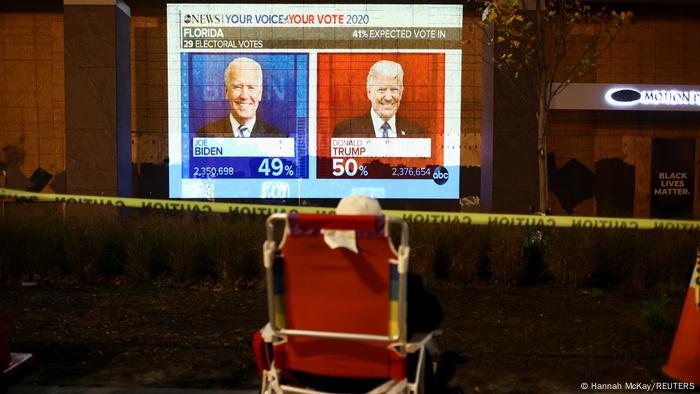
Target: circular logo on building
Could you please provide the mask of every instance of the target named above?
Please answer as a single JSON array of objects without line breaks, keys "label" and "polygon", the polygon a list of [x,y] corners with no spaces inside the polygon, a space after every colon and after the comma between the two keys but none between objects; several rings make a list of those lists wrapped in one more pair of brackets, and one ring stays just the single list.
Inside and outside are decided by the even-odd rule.
[{"label": "circular logo on building", "polygon": [[183,19],[184,23],[189,24],[191,21],[191,16],[190,14],[186,14]]},{"label": "circular logo on building", "polygon": [[640,92],[634,89],[626,88],[614,88],[607,91],[605,95],[605,98],[608,103],[615,106],[628,106],[637,104],[642,97]]},{"label": "circular logo on building", "polygon": [[616,101],[621,102],[630,102],[640,100],[641,96],[640,92],[630,89],[621,89],[623,90],[618,90],[612,93],[611,98]]}]

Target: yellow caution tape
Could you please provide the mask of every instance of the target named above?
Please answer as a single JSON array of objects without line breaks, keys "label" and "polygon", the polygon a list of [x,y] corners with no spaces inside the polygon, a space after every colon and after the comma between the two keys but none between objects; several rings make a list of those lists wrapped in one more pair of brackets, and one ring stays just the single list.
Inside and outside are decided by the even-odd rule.
[{"label": "yellow caution tape", "polygon": [[[385,214],[400,217],[410,223],[426,223],[513,226],[561,227],[595,229],[633,229],[646,230],[655,229],[700,231],[700,221],[620,218],[598,217],[553,216],[472,213],[384,210]],[[297,212],[302,213],[335,213],[335,208],[252,204],[208,202],[183,200],[149,199],[79,195],[67,195],[29,192],[0,188],[0,197],[5,197],[20,202],[49,202],[87,204],[120,207],[182,211],[230,213],[267,216],[273,213]]]},{"label": "yellow caution tape", "polygon": [[10,189],[0,188],[0,197],[5,197],[13,199],[18,202],[46,202],[83,204],[122,207],[180,211],[227,213],[236,213],[252,215],[262,215],[267,216],[273,213],[297,212],[304,213],[332,213],[336,210],[331,208],[305,207],[273,205],[253,204],[225,203],[182,200],[150,199],[80,195],[71,195],[29,192]]}]

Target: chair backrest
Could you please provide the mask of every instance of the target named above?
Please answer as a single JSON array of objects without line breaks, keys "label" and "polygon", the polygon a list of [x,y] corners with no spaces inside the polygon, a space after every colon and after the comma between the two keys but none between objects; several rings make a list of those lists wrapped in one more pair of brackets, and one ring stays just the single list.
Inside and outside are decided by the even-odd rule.
[{"label": "chair backrest", "polygon": [[[282,368],[331,376],[401,379],[403,358],[390,345],[403,342],[405,335],[405,274],[407,263],[407,244],[399,248],[406,251],[402,262],[388,239],[388,223],[390,219],[384,216],[316,215],[290,214],[276,218],[286,220],[285,239],[268,270],[268,291],[270,314],[273,330],[288,340],[275,347],[275,363]],[[355,230],[358,253],[343,247],[332,249],[325,243],[322,230]]]}]

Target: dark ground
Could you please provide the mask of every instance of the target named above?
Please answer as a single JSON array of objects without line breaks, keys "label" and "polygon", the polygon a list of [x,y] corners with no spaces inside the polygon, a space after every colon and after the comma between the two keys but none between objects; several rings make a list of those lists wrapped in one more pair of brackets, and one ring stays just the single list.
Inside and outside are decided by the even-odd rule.
[{"label": "dark ground", "polygon": [[[267,320],[264,290],[216,290],[152,285],[110,284],[97,286],[43,285],[28,287],[0,285],[0,310],[6,314],[14,351],[30,351],[39,358],[38,366],[18,383],[24,384],[129,387],[133,386],[250,389],[259,387],[251,347],[251,334]],[[439,341],[441,350],[468,351],[472,357],[468,363],[460,366],[452,382],[468,392],[511,393],[581,392],[581,383],[646,383],[659,380],[658,370],[668,357],[684,294],[672,295],[667,307],[672,328],[651,329],[642,314],[642,301],[659,298],[644,291],[572,289],[548,286],[523,288],[463,287],[440,285],[433,290],[442,303],[445,316]]]}]

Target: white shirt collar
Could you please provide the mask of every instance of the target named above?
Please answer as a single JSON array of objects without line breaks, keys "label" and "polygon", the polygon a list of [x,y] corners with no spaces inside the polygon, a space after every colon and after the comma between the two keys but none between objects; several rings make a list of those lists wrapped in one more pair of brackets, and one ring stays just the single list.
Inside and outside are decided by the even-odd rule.
[{"label": "white shirt collar", "polygon": [[[370,112],[376,137],[381,138],[383,134],[383,130],[381,128],[385,121],[372,109]],[[396,121],[396,117],[395,115],[390,118],[388,122],[391,128],[388,133],[390,138],[397,138]]]},{"label": "white shirt collar", "polygon": [[[233,116],[232,114],[229,114],[230,122],[232,127],[233,133],[235,137],[239,137],[239,127],[241,126]],[[244,124],[248,127],[247,131],[244,133],[244,137],[250,137],[251,134],[256,121],[256,117],[254,117]]]}]

